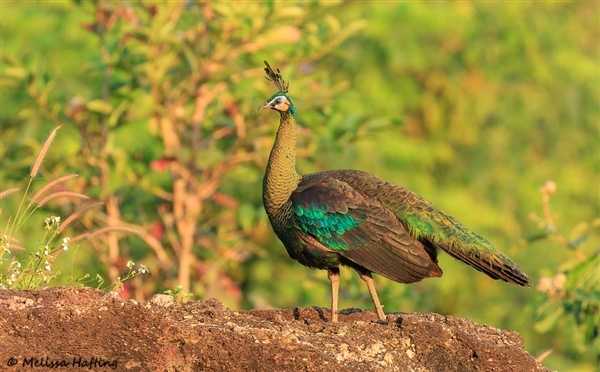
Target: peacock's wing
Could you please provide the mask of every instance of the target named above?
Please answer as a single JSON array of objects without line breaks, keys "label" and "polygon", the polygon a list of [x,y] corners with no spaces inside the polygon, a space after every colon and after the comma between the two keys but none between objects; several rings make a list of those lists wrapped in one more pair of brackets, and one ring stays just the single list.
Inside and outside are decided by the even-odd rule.
[{"label": "peacock's wing", "polygon": [[317,173],[313,177],[318,178],[327,176],[343,181],[370,198],[376,199],[387,209],[393,212],[396,216],[406,227],[413,238],[419,240],[427,246],[440,248],[452,256],[485,273],[493,279],[498,279],[524,286],[528,285],[528,277],[505,255],[500,252],[487,240],[478,234],[466,228],[454,218],[435,208],[429,202],[405,188],[384,181],[363,171],[349,170],[339,170]]},{"label": "peacock's wing", "polygon": [[437,265],[434,252],[429,251],[422,243],[412,238],[408,232],[392,212],[381,205],[377,200],[366,197],[346,183],[331,177],[318,177],[303,180],[291,196],[292,206],[296,228],[313,237],[326,248],[337,252],[344,257],[358,265],[396,281],[408,283],[417,281],[425,277],[441,275],[441,270]]}]

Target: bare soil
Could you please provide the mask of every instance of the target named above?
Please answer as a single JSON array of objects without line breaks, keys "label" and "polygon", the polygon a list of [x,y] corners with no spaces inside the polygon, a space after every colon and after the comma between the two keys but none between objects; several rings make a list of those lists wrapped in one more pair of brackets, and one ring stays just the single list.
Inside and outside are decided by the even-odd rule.
[{"label": "bare soil", "polygon": [[80,288],[57,288],[37,291],[0,291],[0,370],[51,370],[212,371],[514,371],[545,371],[544,367],[523,349],[522,340],[517,333],[477,324],[461,318],[430,313],[408,314],[390,314],[388,324],[377,323],[373,312],[349,309],[344,311],[338,324],[330,324],[328,310],[321,308],[299,308],[288,310],[231,311],[215,300],[179,304],[166,295],[158,295],[145,304],[121,299],[115,294]]}]

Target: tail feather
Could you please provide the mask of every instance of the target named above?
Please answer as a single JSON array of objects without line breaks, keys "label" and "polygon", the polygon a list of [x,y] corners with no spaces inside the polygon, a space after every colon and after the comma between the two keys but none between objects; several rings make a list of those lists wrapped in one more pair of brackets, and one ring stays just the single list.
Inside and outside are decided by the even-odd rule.
[{"label": "tail feather", "polygon": [[489,277],[522,286],[529,286],[529,280],[527,275],[523,272],[509,259],[500,253],[482,252],[478,250],[467,250],[462,247],[444,244],[438,246],[453,257],[488,275]]}]

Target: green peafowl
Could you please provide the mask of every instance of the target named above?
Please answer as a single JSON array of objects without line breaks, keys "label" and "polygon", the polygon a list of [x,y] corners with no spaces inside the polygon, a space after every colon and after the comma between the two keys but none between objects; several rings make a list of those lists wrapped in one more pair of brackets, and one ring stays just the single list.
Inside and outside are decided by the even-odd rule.
[{"label": "green peafowl", "polygon": [[264,107],[279,112],[280,122],[266,168],[263,185],[263,200],[265,209],[275,233],[283,243],[289,255],[305,266],[327,270],[331,286],[331,322],[338,322],[339,266],[344,265],[355,269],[366,284],[378,317],[382,321],[386,320],[371,274],[376,273],[400,283],[413,283],[428,277],[441,277],[442,271],[438,265],[437,254],[439,249],[493,278],[523,286],[528,286],[528,277],[507,257],[497,250],[483,237],[467,229],[454,218],[435,208],[427,201],[403,187],[391,184],[365,172],[356,170],[341,170],[325,171],[302,176],[295,171],[296,143],[295,120],[297,109],[288,92],[289,83],[283,80],[279,69],[273,70],[265,60],[265,71],[267,79],[274,83],[278,91],[268,99]]}]

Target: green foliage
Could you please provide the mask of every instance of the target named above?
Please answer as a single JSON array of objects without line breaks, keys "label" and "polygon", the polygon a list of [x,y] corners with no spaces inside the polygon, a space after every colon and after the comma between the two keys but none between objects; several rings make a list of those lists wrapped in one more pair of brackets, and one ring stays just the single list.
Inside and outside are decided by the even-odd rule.
[{"label": "green foliage", "polygon": [[600,230],[600,219],[578,224],[565,235],[555,224],[556,216],[552,213],[550,205],[550,197],[556,190],[556,186],[550,181],[542,189],[542,198],[544,209],[544,218],[537,217],[540,231],[530,236],[529,240],[554,240],[571,253],[571,257],[561,264],[556,272],[541,278],[538,285],[538,289],[543,295],[538,297],[537,321],[535,325],[537,332],[548,333],[561,327],[573,327],[579,331],[570,335],[570,345],[578,353],[595,357],[597,366],[600,366],[600,250],[588,246],[585,241]]},{"label": "green foliage", "polygon": [[[29,224],[38,210],[53,200],[68,197],[74,199],[88,199],[86,195],[73,192],[56,190],[56,188],[62,186],[77,175],[68,175],[49,182],[32,195],[31,188],[38,175],[44,159],[47,154],[59,128],[57,127],[52,131],[42,147],[31,168],[26,185],[14,214],[8,217],[0,235],[0,288],[21,289],[28,289],[37,288],[49,284],[58,273],[52,268],[52,264],[60,253],[68,251],[70,246],[70,236],[60,238],[65,229],[78,218],[83,212],[74,213],[63,222],[59,216],[49,216],[44,219],[42,239],[28,250],[25,249],[17,237],[22,229]],[[0,201],[8,197],[18,195],[19,188],[16,187],[0,192]],[[29,244],[34,243],[29,240],[24,243]],[[18,251],[26,251],[22,254],[17,254]]]},{"label": "green foliage", "polygon": [[[96,2],[19,3],[3,9],[0,32],[3,45],[0,55],[0,191],[22,183],[47,132],[58,123],[64,124],[41,173],[46,180],[77,172],[73,189],[102,201],[105,206],[70,227],[69,236],[85,235],[81,248],[62,253],[53,284],[67,284],[83,276],[116,282],[130,259],[148,267],[153,275],[124,282],[123,295],[143,296],[173,288],[202,297],[213,296],[234,307],[329,305],[326,275],[293,264],[271,232],[261,204],[262,174],[278,118],[257,110],[273,92],[262,76],[262,60],[268,60],[290,79],[290,93],[299,111],[299,172],[338,168],[364,169],[393,182],[407,186],[482,235],[517,262],[532,279],[565,276],[560,294],[517,288],[494,281],[441,254],[444,278],[405,286],[382,280],[378,283],[387,311],[434,311],[470,317],[492,325],[518,330],[532,354],[553,350],[544,363],[559,370],[593,369],[595,354],[582,346],[597,341],[597,248],[600,241],[594,221],[583,235],[578,224],[566,241],[556,240],[529,215],[540,206],[537,187],[552,178],[561,188],[552,201],[561,226],[572,226],[571,221],[593,221],[600,213],[598,190],[600,170],[597,154],[600,90],[600,48],[597,42],[597,2],[360,2],[156,2]],[[39,228],[45,216],[69,214],[70,206],[49,204],[13,238],[26,241],[24,255],[35,255],[45,231]],[[353,274],[342,272],[342,306],[370,306],[367,293]],[[17,212],[18,204],[4,199],[2,219]]]}]

